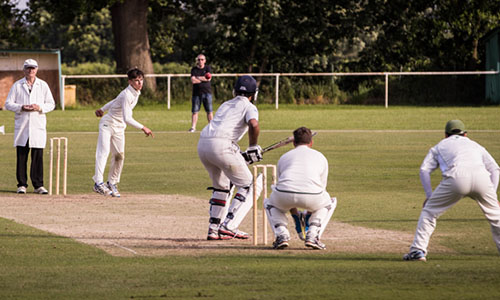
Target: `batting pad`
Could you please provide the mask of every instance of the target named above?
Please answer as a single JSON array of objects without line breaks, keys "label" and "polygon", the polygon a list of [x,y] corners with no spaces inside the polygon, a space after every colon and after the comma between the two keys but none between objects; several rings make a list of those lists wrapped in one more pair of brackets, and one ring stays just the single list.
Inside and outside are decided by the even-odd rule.
[{"label": "batting pad", "polygon": [[332,202],[328,205],[327,206],[316,211],[312,212],[309,222],[310,225],[309,230],[310,231],[318,230],[318,226],[315,224],[317,224],[321,225],[319,227],[318,238],[321,238],[321,236],[328,224],[335,210],[337,205],[337,201],[336,197],[332,197],[331,200]]},{"label": "batting pad", "polygon": [[[234,231],[237,230],[244,218],[253,206],[253,183],[248,189],[239,187],[237,192],[240,196],[238,198],[244,197],[244,201],[238,200],[236,196],[232,201],[231,205],[228,210],[231,215],[232,212],[232,219],[226,218],[224,223],[227,229]],[[263,188],[263,175],[260,173],[256,179],[257,198],[259,198]]]},{"label": "batting pad", "polygon": [[226,200],[228,193],[223,192],[219,191],[214,191],[212,195],[212,199],[210,201],[210,208],[209,213],[211,218],[219,219],[219,220],[223,218],[226,210],[227,205]]},{"label": "batting pad", "polygon": [[227,194],[226,201],[226,206],[225,204],[223,212],[221,216],[223,218],[220,220],[224,220],[226,218],[229,208],[230,205],[229,204],[232,198],[234,193],[235,187],[236,186],[232,185],[231,186],[230,192]]},{"label": "batting pad", "polygon": [[269,198],[265,199],[263,204],[267,217],[275,236],[275,238],[281,235],[285,235],[289,237],[290,235],[287,227],[288,225],[288,220],[286,214],[279,209],[273,206],[269,205]]}]

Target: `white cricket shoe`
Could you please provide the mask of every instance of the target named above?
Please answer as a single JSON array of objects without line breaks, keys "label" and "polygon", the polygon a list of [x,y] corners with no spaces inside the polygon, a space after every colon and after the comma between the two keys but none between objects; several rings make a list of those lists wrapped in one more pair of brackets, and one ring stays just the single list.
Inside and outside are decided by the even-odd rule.
[{"label": "white cricket shoe", "polygon": [[39,194],[48,194],[48,191],[42,186],[40,187],[35,189],[34,192],[34,193]]},{"label": "white cricket shoe", "polygon": [[426,256],[424,252],[420,250],[416,250],[406,254],[403,256],[403,260],[408,261],[426,261]]},{"label": "white cricket shoe", "polygon": [[108,189],[111,191],[111,196],[115,197],[119,197],[121,196],[117,187],[117,184],[113,184],[108,181],[107,184]]},{"label": "white cricket shoe", "polygon": [[112,193],[106,185],[107,184],[102,183],[96,184],[98,183],[95,183],[93,189],[96,193],[106,196],[110,196]]},{"label": "white cricket shoe", "polygon": [[224,225],[221,225],[218,231],[218,234],[221,236],[228,236],[233,238],[242,239],[249,239],[249,234],[245,232],[238,230],[233,231],[229,229]]},{"label": "white cricket shoe", "polygon": [[273,248],[278,250],[286,248],[289,246],[289,242],[288,244],[289,239],[288,236],[284,235],[279,235],[273,243]]},{"label": "white cricket shoe", "polygon": [[232,237],[231,236],[223,235],[224,236],[219,235],[218,230],[219,229],[215,229],[209,228],[207,238],[207,240],[223,240],[232,239]]},{"label": "white cricket shoe", "polygon": [[318,236],[314,236],[314,238],[310,232],[308,232],[307,236],[306,234],[305,246],[314,249],[318,250],[322,250],[326,249],[326,245],[321,242],[320,241]]},{"label": "white cricket shoe", "polygon": [[19,186],[17,189],[17,193],[20,194],[26,194],[27,189],[26,188],[25,186]]}]

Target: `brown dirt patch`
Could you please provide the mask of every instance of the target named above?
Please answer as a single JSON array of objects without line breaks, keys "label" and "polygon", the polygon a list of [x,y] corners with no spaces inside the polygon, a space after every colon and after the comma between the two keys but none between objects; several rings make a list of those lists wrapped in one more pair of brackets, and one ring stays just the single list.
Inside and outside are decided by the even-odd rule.
[{"label": "brown dirt patch", "polygon": [[[206,236],[208,225],[208,200],[178,195],[123,195],[119,199],[92,194],[54,196],[29,194],[23,195],[2,195],[0,202],[0,216],[10,220],[101,248],[112,255],[121,256],[203,255],[207,254],[228,253],[238,254],[242,252],[255,253],[271,251],[270,245],[253,246],[252,240],[207,241]],[[322,240],[327,246],[327,252],[370,253],[405,253],[412,240],[413,235],[394,231],[371,229],[335,221],[335,215],[324,233]],[[297,237],[293,234],[290,247],[282,252],[293,252],[297,253],[308,251]],[[253,231],[251,211],[239,229],[248,232]],[[433,247],[433,251],[448,252],[447,248]],[[269,240],[268,245],[272,243],[272,233],[269,228]],[[259,215],[259,226],[262,222]],[[290,217],[290,224],[294,224]],[[262,229],[260,235],[262,240]]]}]

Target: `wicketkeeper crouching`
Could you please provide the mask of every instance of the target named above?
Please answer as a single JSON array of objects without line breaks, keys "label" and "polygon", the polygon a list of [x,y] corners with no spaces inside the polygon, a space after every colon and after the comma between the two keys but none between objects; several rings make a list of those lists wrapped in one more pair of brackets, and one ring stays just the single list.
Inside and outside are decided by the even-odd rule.
[{"label": "wicketkeeper crouching", "polygon": [[326,247],[320,240],[322,234],[334,212],[337,202],[335,197],[331,198],[326,190],[328,173],[328,161],[322,153],[311,148],[313,143],[311,131],[305,127],[300,127],[293,132],[295,148],[282,155],[277,164],[277,173],[278,181],[269,198],[264,200],[264,206],[271,226],[275,235],[275,241],[272,246],[276,249],[282,249],[289,246],[290,234],[288,230],[286,213],[293,208],[300,208],[307,209],[311,214],[309,220],[309,227],[306,233],[305,246],[315,249],[326,249]]}]

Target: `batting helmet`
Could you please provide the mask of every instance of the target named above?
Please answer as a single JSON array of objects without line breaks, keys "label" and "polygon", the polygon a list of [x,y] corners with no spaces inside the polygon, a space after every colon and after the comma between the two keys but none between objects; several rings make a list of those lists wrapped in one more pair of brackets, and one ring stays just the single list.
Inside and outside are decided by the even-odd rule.
[{"label": "batting helmet", "polygon": [[236,83],[234,87],[234,91],[237,93],[244,94],[253,94],[257,92],[258,91],[257,84],[256,80],[253,77],[248,75],[245,75],[238,78]]}]

